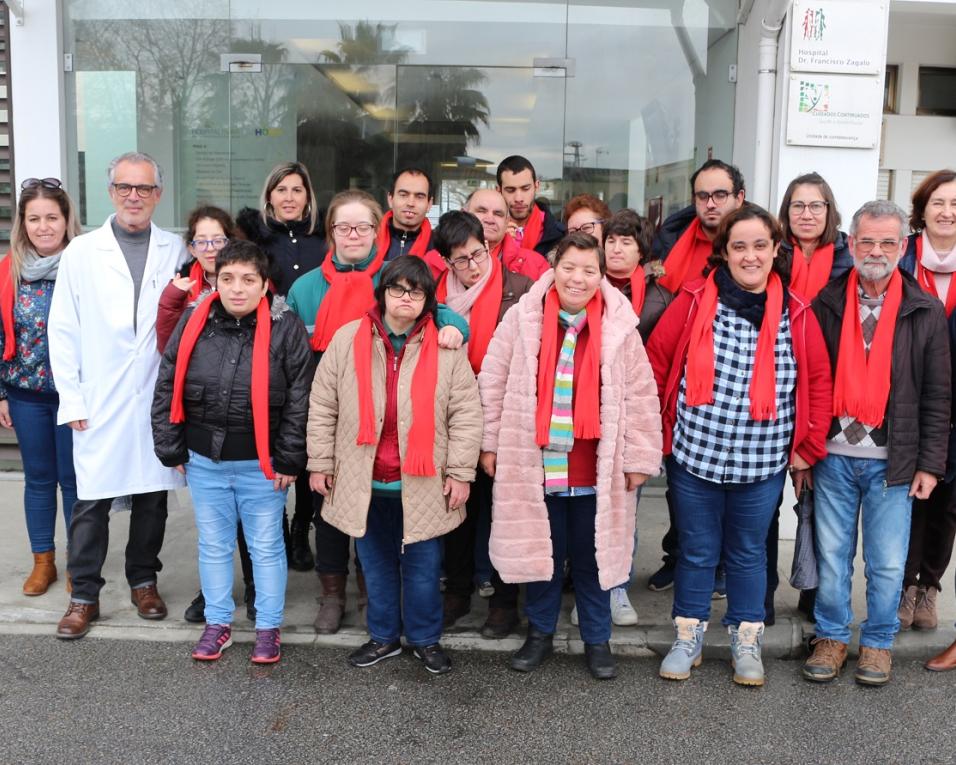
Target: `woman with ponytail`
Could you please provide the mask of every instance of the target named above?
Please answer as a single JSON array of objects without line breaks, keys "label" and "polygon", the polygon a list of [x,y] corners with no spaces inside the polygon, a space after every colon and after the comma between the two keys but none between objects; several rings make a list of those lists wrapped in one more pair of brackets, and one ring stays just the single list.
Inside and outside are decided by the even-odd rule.
[{"label": "woman with ponytail", "polygon": [[68,536],[72,510],[77,498],[76,478],[73,463],[72,432],[67,425],[56,425],[59,401],[50,366],[47,324],[61,253],[72,238],[82,233],[72,203],[60,181],[54,178],[30,178],[23,181],[11,235],[11,250],[0,263],[0,347],[3,355],[0,364],[0,425],[16,430],[24,471],[24,506],[27,529],[34,561],[32,570],[22,586],[23,595],[42,596],[57,578],[54,541],[57,511],[57,485],[61,492],[65,529]]},{"label": "woman with ponytail", "polygon": [[556,247],[553,270],[541,276],[528,293],[504,317],[491,340],[478,378],[485,420],[480,467],[494,479],[490,557],[503,582],[527,582],[525,610],[529,624],[526,641],[510,661],[513,670],[532,672],[551,654],[561,603],[564,560],[569,559],[587,665],[595,679],[614,678],[617,669],[609,646],[611,623],[609,590],[628,581],[634,547],[636,489],[660,469],[661,441],[659,405],[653,377],[637,328],[638,321],[629,301],[605,280],[605,253],[594,237],[580,232],[567,235]]},{"label": "woman with ponytail", "polygon": [[[297,280],[288,294],[289,306],[305,323],[316,358],[320,358],[339,329],[350,322],[362,318],[375,303],[374,290],[379,281],[387,250],[380,231],[382,209],[372,196],[363,191],[349,190],[335,194],[329,205],[325,225],[331,244],[321,266]],[[321,588],[320,607],[313,626],[319,634],[332,634],[339,630],[345,610],[350,543],[349,537],[324,520],[321,511],[322,496],[313,493],[316,531],[316,566]],[[439,345],[452,348],[460,346],[468,331],[468,324],[453,312],[438,309]],[[364,606],[365,594],[364,580],[356,562],[360,610]]]},{"label": "woman with ponytail", "polygon": [[401,634],[430,673],[442,674],[452,667],[440,644],[443,622],[440,586],[441,536],[461,524],[480,447],[482,414],[474,375],[464,350],[442,349],[437,341],[435,284],[426,261],[414,256],[401,256],[387,264],[375,289],[373,305],[338,331],[327,346],[314,379],[310,398],[307,437],[311,488],[324,496],[321,517],[347,537],[355,537],[368,591],[367,622],[370,640],[348,656],[351,666],[366,667],[402,652]]},{"label": "woman with ponytail", "polygon": [[789,466],[797,493],[811,481],[809,467],[826,455],[825,439],[832,408],[830,365],[821,330],[806,301],[787,288],[787,275],[780,257],[781,227],[767,211],[747,203],[724,218],[716,236],[707,277],[685,284],[660,320],[647,347],[660,395],[668,485],[673,498],[679,542],[673,611],[677,637],[660,668],[661,677],[682,681],[699,662],[710,611],[715,569],[722,559],[726,570],[727,610],[724,622],[730,634],[735,683],[762,686],[764,679],[761,650],[765,611],[767,533]]},{"label": "woman with ponytail", "polygon": [[269,259],[255,243],[237,240],[224,247],[216,257],[216,290],[184,313],[164,352],[154,394],[152,421],[155,454],[165,466],[177,468],[187,476],[198,532],[200,578],[205,604],[206,627],[191,656],[198,660],[216,660],[231,642],[233,562],[238,522],[242,523],[255,577],[256,643],[251,658],[254,663],[274,663],[280,659],[279,630],[283,616],[287,571],[282,525],[287,488],[305,466],[305,426],[309,389],[314,367],[303,325],[281,298],[268,295]]}]

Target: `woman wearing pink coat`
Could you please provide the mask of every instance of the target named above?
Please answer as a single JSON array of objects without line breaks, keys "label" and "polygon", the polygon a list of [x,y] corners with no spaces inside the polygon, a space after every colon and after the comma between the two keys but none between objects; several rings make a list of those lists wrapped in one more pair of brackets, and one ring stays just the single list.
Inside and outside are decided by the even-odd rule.
[{"label": "woman wearing pink coat", "polygon": [[608,590],[627,581],[633,555],[636,489],[660,469],[662,449],[661,420],[655,382],[637,328],[637,320],[629,301],[603,279],[606,269],[604,251],[592,236],[576,232],[564,238],[557,247],[553,266],[505,316],[490,343],[478,378],[485,422],[480,466],[495,479],[490,557],[504,582],[527,582],[526,609],[529,625],[526,642],[510,661],[516,671],[534,671],[550,654],[561,603],[562,561],[570,559],[582,639],[589,671],[599,680],[614,677],[617,671],[610,649],[611,618]]}]

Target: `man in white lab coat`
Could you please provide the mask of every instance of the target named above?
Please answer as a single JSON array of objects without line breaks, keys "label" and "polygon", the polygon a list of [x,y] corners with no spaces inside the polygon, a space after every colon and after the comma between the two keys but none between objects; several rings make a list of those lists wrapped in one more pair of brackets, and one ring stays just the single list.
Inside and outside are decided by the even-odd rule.
[{"label": "man in white lab coat", "polygon": [[116,211],[101,228],[73,239],[63,254],[49,318],[50,361],[60,399],[57,424],[67,423],[74,431],[74,454],[78,494],[70,530],[68,568],[73,583],[69,609],[58,625],[57,637],[68,639],[82,638],[99,614],[99,593],[104,583],[101,573],[108,549],[109,511],[114,498],[131,495],[132,505],[125,571],[138,614],[145,619],[162,619],[168,613],[156,585],[167,514],[167,490],[183,486],[183,475],[162,465],[154,455],[150,419],[151,400],[160,360],[156,342],[155,323],[160,294],[186,256],[183,239],[152,224],[152,215],[162,193],[162,174],[157,162],[144,153],[128,153],[114,159],[108,168],[109,194]]}]

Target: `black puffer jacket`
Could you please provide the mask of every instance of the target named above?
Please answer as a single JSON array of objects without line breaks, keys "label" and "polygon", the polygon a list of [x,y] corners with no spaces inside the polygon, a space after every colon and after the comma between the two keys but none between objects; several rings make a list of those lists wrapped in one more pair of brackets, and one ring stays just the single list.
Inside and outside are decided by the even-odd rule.
[{"label": "black puffer jacket", "polygon": [[310,224],[308,220],[283,223],[271,218],[265,224],[257,211],[245,207],[237,217],[240,227],[249,239],[257,244],[269,254],[272,264],[270,275],[277,295],[285,296],[296,279],[321,265],[325,257],[327,248],[326,241],[317,231],[310,234]]},{"label": "black puffer jacket", "polygon": [[653,239],[651,249],[652,257],[664,261],[669,254],[674,245],[696,216],[696,209],[693,204],[670,215],[663,223]]},{"label": "black puffer jacket", "polygon": [[[186,464],[189,449],[216,461],[257,459],[252,418],[251,395],[252,352],[256,320],[255,312],[237,321],[216,302],[193,351],[185,381],[184,395],[185,423],[175,424],[169,422],[176,360],[184,327],[196,306],[188,307],[165,348],[154,392],[152,415],[154,450],[159,460],[168,467]],[[306,462],[305,433],[309,395],[315,367],[303,322],[286,306],[283,298],[275,298],[272,303],[272,321],[269,370],[270,448],[275,472],[294,476],[304,469]]]},{"label": "black puffer jacket", "polygon": [[[951,365],[946,316],[941,302],[925,293],[908,273],[903,272],[903,293],[894,335],[891,367],[891,385],[886,415],[888,446],[886,481],[888,485],[909,484],[918,469],[941,478],[945,475],[950,427]],[[821,327],[835,375],[845,304],[848,273],[826,285],[811,305]]]},{"label": "black puffer jacket", "polygon": [[[853,259],[849,250],[847,234],[838,230],[834,248],[833,259],[829,281],[839,278],[853,267]],[[780,257],[785,258],[788,273],[792,273],[793,243],[784,240],[780,245]]]}]

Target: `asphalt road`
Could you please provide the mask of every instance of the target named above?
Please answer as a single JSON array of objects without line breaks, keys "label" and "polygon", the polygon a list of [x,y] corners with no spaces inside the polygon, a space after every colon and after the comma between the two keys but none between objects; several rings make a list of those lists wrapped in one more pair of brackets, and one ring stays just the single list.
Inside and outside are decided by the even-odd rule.
[{"label": "asphalt road", "polygon": [[67,644],[49,637],[5,636],[0,662],[0,762],[9,763],[200,763],[410,762],[871,763],[956,763],[956,737],[951,726],[956,705],[956,674],[932,675],[914,661],[900,662],[891,685],[883,689],[859,688],[848,675],[828,686],[813,686],[800,679],[798,662],[774,661],[768,664],[768,684],[762,689],[737,688],[726,661],[708,661],[684,684],[657,679],[657,661],[645,659],[620,660],[620,678],[603,684],[589,679],[580,656],[560,655],[530,676],[510,671],[503,654],[453,653],[454,672],[433,678],[408,654],[363,671],[347,667],[343,650],[287,646],[281,664],[264,669],[248,663],[249,644],[234,645],[219,663],[199,664],[188,658],[189,645],[89,639]]}]

